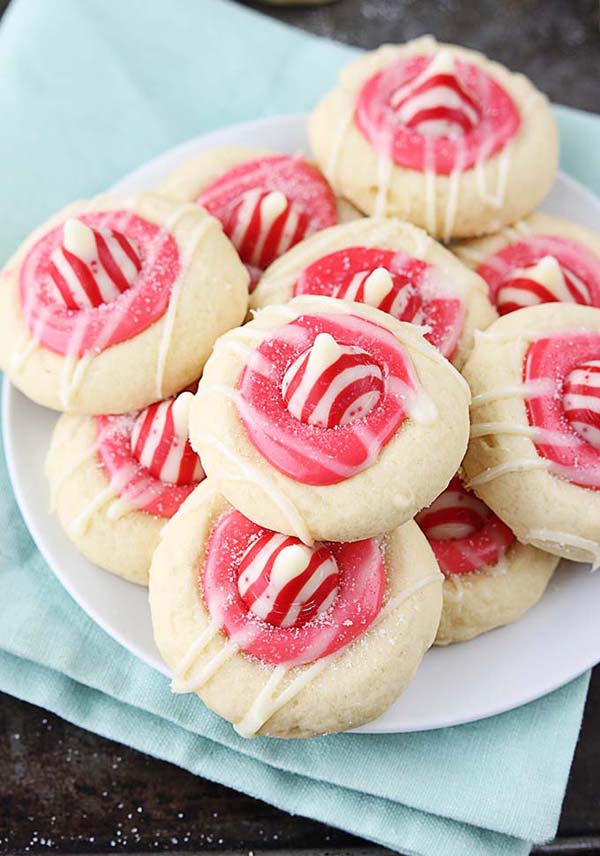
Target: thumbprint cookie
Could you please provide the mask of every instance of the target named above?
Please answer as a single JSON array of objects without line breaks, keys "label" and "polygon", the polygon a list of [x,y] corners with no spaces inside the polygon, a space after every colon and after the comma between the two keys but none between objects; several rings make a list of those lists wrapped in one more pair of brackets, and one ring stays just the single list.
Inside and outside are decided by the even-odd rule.
[{"label": "thumbprint cookie", "polygon": [[523,75],[515,74],[479,53],[452,45],[440,44],[428,36],[400,45],[387,45],[364,55],[342,70],[339,86],[318,105],[310,118],[309,137],[317,160],[334,189],[368,215],[400,217],[424,228],[432,235],[446,240],[455,237],[471,237],[493,232],[533,211],[551,187],[557,172],[558,132],[546,98]]}]

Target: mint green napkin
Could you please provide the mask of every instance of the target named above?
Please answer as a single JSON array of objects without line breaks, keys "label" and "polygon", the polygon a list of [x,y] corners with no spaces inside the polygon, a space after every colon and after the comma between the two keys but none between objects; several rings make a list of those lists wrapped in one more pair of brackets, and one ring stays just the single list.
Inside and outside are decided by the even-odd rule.
[{"label": "mint green napkin", "polygon": [[[427,856],[526,854],[531,844],[554,836],[587,688],[587,676],[524,708],[478,723],[422,734],[375,736],[341,735],[301,742],[242,739],[192,697],[171,696],[166,679],[141,663],[104,634],[72,601],[48,569],[27,534],[12,497],[3,463],[0,473],[0,609],[0,689],[49,709],[74,723],[294,812],[340,827],[402,852]],[[14,0],[0,29],[0,162],[2,166],[0,260],[4,260],[30,228],[73,197],[93,195],[143,161],[182,140],[225,124],[264,115],[308,109],[333,82],[337,71],[356,51],[292,30],[224,0],[52,0]],[[600,191],[600,166],[594,156],[600,134],[600,119],[560,108],[564,167]]]}]

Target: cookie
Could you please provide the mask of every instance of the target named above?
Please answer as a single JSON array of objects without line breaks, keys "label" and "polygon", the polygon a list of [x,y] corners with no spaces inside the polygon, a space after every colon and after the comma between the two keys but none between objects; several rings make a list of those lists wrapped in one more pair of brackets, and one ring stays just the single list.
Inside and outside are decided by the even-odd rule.
[{"label": "cookie", "polygon": [[473,393],[471,412],[471,440],[463,465],[468,485],[510,528],[519,540],[562,557],[600,564],[600,309],[569,304],[543,304],[514,311],[495,322],[487,331],[478,334],[474,348],[463,370]]},{"label": "cookie", "polygon": [[441,607],[441,576],[429,546],[412,520],[383,538],[346,543],[317,543],[309,548],[298,539],[262,528],[232,508],[209,478],[198,487],[164,529],[150,569],[150,602],[155,640],[173,675],[174,692],[196,692],[208,707],[232,723],[241,736],[307,737],[354,728],[380,715],[407,686],[436,633]]},{"label": "cookie", "polygon": [[223,148],[203,153],[187,161],[164,181],[159,189],[161,193],[178,200],[198,203],[220,220],[226,233],[234,244],[251,277],[250,291],[254,288],[263,270],[277,258],[300,241],[317,231],[360,215],[346,200],[340,200],[338,205],[330,187],[319,171],[299,155],[293,156],[248,148]]},{"label": "cookie", "polygon": [[0,365],[15,385],[33,401],[57,410],[86,414],[129,412],[175,393],[197,379],[218,335],[243,322],[247,309],[248,275],[218,222],[194,205],[180,204],[151,194],[143,193],[126,197],[106,196],[69,206],[33,233],[8,263],[1,276],[0,301]]},{"label": "cookie", "polygon": [[468,436],[468,387],[455,369],[423,337],[422,330],[371,307],[320,296],[296,297],[285,306],[273,305],[259,311],[252,322],[220,338],[207,364],[190,412],[190,438],[209,476],[214,478],[229,502],[258,524],[299,538],[309,544],[316,540],[345,541],[371,537],[396,528],[433,500],[444,488],[460,464]]},{"label": "cookie", "polygon": [[572,303],[600,307],[600,234],[570,221],[540,213],[536,213],[488,238],[457,242],[451,249],[463,263],[475,269],[488,284],[490,298],[501,315],[532,305],[557,302]]},{"label": "cookie", "polygon": [[295,295],[324,295],[368,304],[387,312],[399,320],[431,327],[425,337],[460,368],[472,346],[474,331],[488,326],[497,317],[487,296],[485,283],[461,264],[455,264],[452,254],[420,229],[398,220],[365,218],[348,224],[333,227],[307,239],[280,258],[267,269],[251,297],[251,307],[258,308],[274,303],[285,303]]},{"label": "cookie", "polygon": [[362,56],[342,71],[338,88],[325,97],[310,117],[309,137],[317,161],[336,193],[346,197],[361,211],[378,216],[396,216],[421,226],[434,236],[447,240],[453,237],[471,237],[493,232],[533,211],[554,182],[558,159],[558,132],[546,98],[522,75],[514,74],[476,52],[452,45],[440,44],[428,36],[400,45],[387,45]]},{"label": "cookie", "polygon": [[520,544],[510,529],[480,500],[464,487],[460,477],[456,476],[445,491],[426,509],[420,512],[415,519],[430,544],[444,577],[442,614],[436,638],[437,646],[471,639],[491,629],[511,623],[518,619],[540,599],[558,563],[558,558],[528,545]]},{"label": "cookie", "polygon": [[141,411],[123,415],[94,417],[63,414],[56,424],[46,462],[46,473],[49,480],[52,505],[66,534],[82,554],[99,566],[135,583],[147,585],[151,558],[164,525],[205,476],[199,459],[190,446],[188,435],[188,421],[192,392],[187,390],[175,397],[151,405]]}]

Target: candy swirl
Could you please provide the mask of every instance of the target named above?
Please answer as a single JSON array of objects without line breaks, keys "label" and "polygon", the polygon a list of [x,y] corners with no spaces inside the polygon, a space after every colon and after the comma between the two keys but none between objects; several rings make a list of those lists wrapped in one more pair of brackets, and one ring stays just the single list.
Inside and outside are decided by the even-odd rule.
[{"label": "candy swirl", "polygon": [[50,255],[49,273],[55,286],[55,299],[63,302],[66,308],[75,310],[99,306],[111,302],[133,285],[141,267],[141,261],[133,243],[120,232],[113,230],[100,230],[91,228],[78,219],[71,219],[64,224],[62,242]]},{"label": "candy swirl", "polygon": [[431,328],[425,337],[449,359],[453,356],[459,340],[465,312],[463,301],[451,293],[446,283],[443,271],[400,251],[358,246],[344,248],[322,257],[311,264],[300,273],[294,286],[294,296],[305,294],[325,295],[371,305],[386,312],[399,320],[427,326]]},{"label": "candy swirl", "polygon": [[399,167],[448,175],[456,169],[466,170],[496,154],[517,134],[521,123],[519,112],[511,98],[498,82],[477,65],[454,57],[450,52],[443,50],[429,56],[415,56],[395,61],[368,79],[359,92],[354,120],[360,132],[378,152],[390,157]]},{"label": "candy swirl", "polygon": [[188,424],[189,407],[194,394],[190,391],[184,391],[174,398],[151,405],[137,414],[96,417],[97,435],[97,453],[115,491],[127,507],[170,519],[205,475],[199,459],[189,443]]},{"label": "candy swirl", "polygon": [[[302,665],[332,654],[363,634],[373,622],[380,611],[385,587],[385,568],[381,550],[374,540],[345,543],[319,544],[310,549],[295,539],[262,529],[235,510],[230,510],[218,520],[208,543],[203,571],[200,575],[201,594],[212,620],[246,653],[270,664]],[[273,599],[269,602],[266,597],[270,585]],[[289,551],[288,560],[276,565]]]},{"label": "candy swirl", "polygon": [[600,259],[584,246],[575,241],[552,235],[536,235],[510,245],[494,254],[478,267],[477,271],[486,281],[489,287],[490,297],[497,307],[499,314],[503,315],[523,307],[545,303],[563,302],[594,306],[600,306]]},{"label": "candy swirl", "polygon": [[[414,369],[404,349],[388,330],[356,315],[303,315],[278,329],[274,335],[265,339],[248,359],[241,376],[236,401],[239,414],[249,439],[270,464],[284,474],[304,484],[321,485],[338,483],[371,466],[402,424],[420,394]],[[348,358],[352,364],[348,372]]]},{"label": "candy swirl", "polygon": [[574,331],[541,338],[529,347],[524,363],[524,382],[544,381],[548,391],[529,398],[526,403],[529,423],[540,431],[540,439],[535,441],[538,453],[550,462],[552,471],[577,485],[596,490],[600,488],[600,334]]},{"label": "candy swirl", "polygon": [[595,449],[600,450],[600,360],[591,360],[573,369],[567,377],[564,386],[563,402],[566,419],[578,435]]},{"label": "candy swirl", "polygon": [[447,577],[457,574],[471,573],[497,564],[515,540],[513,533],[482,501],[464,487],[458,475],[450,483],[447,488],[429,507],[418,514],[415,519],[430,543],[442,572]]},{"label": "candy swirl", "polygon": [[32,336],[47,348],[59,354],[79,357],[92,350],[98,352],[138,335],[163,316],[167,308],[173,286],[181,271],[178,245],[170,233],[128,211],[90,212],[54,228],[41,237],[27,253],[19,275],[19,294],[25,322]]},{"label": "candy swirl", "polygon": [[250,273],[253,288],[264,269],[287,250],[311,234],[337,222],[335,199],[329,185],[316,169],[298,157],[276,155],[247,161],[228,170],[202,191],[196,201],[222,222],[225,232],[231,240]]},{"label": "candy swirl", "polygon": [[315,549],[308,547],[296,538],[267,531],[246,550],[239,567],[238,592],[250,610],[257,616],[269,624],[280,627],[300,627],[315,617],[326,612],[337,597],[339,574],[336,561],[325,545]]}]

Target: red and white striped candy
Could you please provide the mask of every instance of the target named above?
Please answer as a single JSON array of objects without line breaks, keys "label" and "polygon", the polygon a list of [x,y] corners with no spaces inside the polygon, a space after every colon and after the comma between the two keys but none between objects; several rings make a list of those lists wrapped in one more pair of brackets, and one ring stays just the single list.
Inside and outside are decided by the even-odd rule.
[{"label": "red and white striped candy", "polygon": [[186,391],[181,393],[175,398],[153,404],[140,412],[135,421],[130,441],[132,454],[150,473],[153,477],[163,482],[184,486],[204,479],[204,472],[198,457],[192,448],[189,441],[188,425],[189,409],[193,396],[192,392]]},{"label": "red and white striped candy", "polygon": [[600,450],[600,360],[593,360],[582,364],[570,372],[565,382],[563,390],[563,403],[565,416],[577,434],[594,448]]},{"label": "red and white striped candy", "polygon": [[333,555],[326,547],[310,548],[294,537],[289,537],[278,533],[266,532],[246,550],[239,567],[238,592],[250,610],[257,616],[268,623],[282,628],[299,627],[328,610],[335,600],[338,589],[338,567]]},{"label": "red and white striped candy", "polygon": [[138,253],[132,242],[124,235],[117,231],[91,228],[80,220],[70,219],[64,223],[62,243],[51,253],[49,261],[49,272],[53,285],[53,294],[57,301],[74,310],[96,307],[114,300],[132,285],[142,267]]},{"label": "red and white striped candy", "polygon": [[464,487],[459,477],[455,476],[446,489],[429,507],[418,514],[415,519],[428,540],[443,573],[447,577],[457,574],[477,572],[483,568],[495,566],[515,540],[513,533],[484,503]]},{"label": "red and white striped candy", "polygon": [[422,72],[413,80],[402,86],[392,95],[391,104],[400,123],[405,127],[425,136],[457,138],[463,136],[473,130],[480,121],[480,107],[458,78],[454,60],[448,51],[441,51],[435,55]]},{"label": "red and white striped candy", "polygon": [[445,491],[426,509],[417,515],[416,520],[429,541],[461,540],[470,537],[481,529],[485,524],[491,513],[487,506],[474,495],[464,488],[459,478],[455,477]]},{"label": "red and white striped candy", "polygon": [[507,277],[503,279],[496,293],[496,304],[499,314],[503,315],[526,306],[555,302],[575,303],[588,305],[592,302],[589,288],[581,278],[560,263],[554,256],[548,255],[540,259],[537,263],[511,271]]},{"label": "red and white striped candy", "polygon": [[403,317],[408,310],[411,303],[415,303],[415,288],[405,282],[397,284],[389,270],[381,266],[371,270],[358,271],[352,278],[335,289],[332,296],[338,298],[367,304],[393,315],[398,318]]},{"label": "red and white striped candy", "polygon": [[255,188],[243,194],[233,207],[224,224],[224,230],[236,248],[243,262],[249,266],[261,270],[265,268],[278,257],[304,238],[312,231],[308,215],[298,203],[290,200],[279,190],[268,191]]},{"label": "red and white striped candy", "polygon": [[298,420],[310,425],[325,428],[347,425],[365,416],[375,408],[384,392],[383,374],[379,365],[363,350],[355,346],[341,345],[328,333],[321,333],[316,337],[312,346],[295,360],[285,372],[282,383],[282,398],[289,412]]}]

